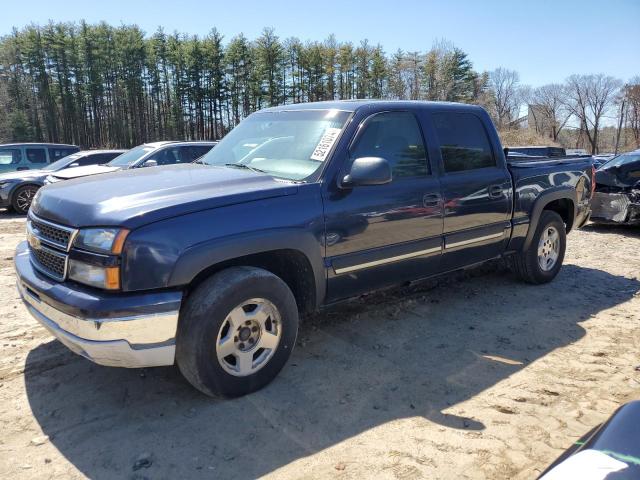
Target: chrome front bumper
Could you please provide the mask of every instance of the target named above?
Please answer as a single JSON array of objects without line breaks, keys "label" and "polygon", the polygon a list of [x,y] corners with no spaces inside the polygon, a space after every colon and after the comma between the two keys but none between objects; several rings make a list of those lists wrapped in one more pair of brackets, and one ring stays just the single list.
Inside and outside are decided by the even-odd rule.
[{"label": "chrome front bumper", "polygon": [[104,319],[81,319],[60,311],[38,298],[37,294],[18,280],[18,290],[29,312],[62,343],[74,352],[98,364],[109,366],[132,368],[173,365],[175,356],[175,337],[179,312]]}]

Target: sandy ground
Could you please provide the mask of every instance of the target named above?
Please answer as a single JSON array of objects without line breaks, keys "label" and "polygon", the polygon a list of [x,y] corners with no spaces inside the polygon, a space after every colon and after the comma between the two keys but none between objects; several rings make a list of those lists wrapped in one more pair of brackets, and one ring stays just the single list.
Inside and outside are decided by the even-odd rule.
[{"label": "sandy ground", "polygon": [[213,400],[200,395],[183,380],[176,368],[129,370],[97,366],[73,354],[56,341],[26,313],[16,294],[11,257],[16,244],[23,238],[24,220],[0,213],[0,478],[252,478],[262,476],[275,479],[339,478],[414,479],[426,478],[533,479],[567,447],[609,416],[621,403],[640,396],[640,300],[640,230],[592,227],[570,234],[565,267],[553,283],[543,286],[523,285],[498,266],[367,297],[313,317],[304,324],[291,360],[276,381],[258,393],[237,400]]}]

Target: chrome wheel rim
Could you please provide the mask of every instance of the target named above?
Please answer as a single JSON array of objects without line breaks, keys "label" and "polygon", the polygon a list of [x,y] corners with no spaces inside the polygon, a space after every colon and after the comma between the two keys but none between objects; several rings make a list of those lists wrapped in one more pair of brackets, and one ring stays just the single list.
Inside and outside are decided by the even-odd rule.
[{"label": "chrome wheel rim", "polygon": [[228,373],[235,376],[247,376],[255,373],[265,366],[276,352],[282,334],[281,319],[278,309],[269,300],[262,298],[255,298],[246,301],[234,308],[227,316],[221,326],[217,336],[215,348],[218,361],[221,367]]},{"label": "chrome wheel rim", "polygon": [[25,211],[29,208],[32,201],[36,193],[35,189],[28,188],[19,192],[16,198],[16,204],[21,211]]},{"label": "chrome wheel rim", "polygon": [[550,271],[555,266],[559,256],[560,246],[560,238],[558,230],[552,226],[547,226],[540,238],[538,246],[538,261],[540,268],[544,271]]}]

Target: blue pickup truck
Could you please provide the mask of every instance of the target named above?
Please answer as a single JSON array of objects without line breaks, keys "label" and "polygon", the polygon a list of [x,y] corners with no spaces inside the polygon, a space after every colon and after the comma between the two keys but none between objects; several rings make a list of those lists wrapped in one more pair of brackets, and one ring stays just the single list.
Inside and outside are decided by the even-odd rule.
[{"label": "blue pickup truck", "polygon": [[295,104],[267,109],[250,115],[196,164],[118,172],[52,184],[40,189],[30,208],[26,241],[19,245],[15,256],[18,289],[29,311],[68,348],[99,364],[126,367],[176,365],[191,384],[208,395],[238,396],[260,389],[277,375],[295,347],[299,316],[338,301],[394,284],[420,279],[506,256],[519,277],[535,285],[553,280],[562,266],[568,232],[583,225],[589,218],[594,182],[592,162],[587,158],[507,162],[489,115],[480,107],[449,103],[360,101]]}]

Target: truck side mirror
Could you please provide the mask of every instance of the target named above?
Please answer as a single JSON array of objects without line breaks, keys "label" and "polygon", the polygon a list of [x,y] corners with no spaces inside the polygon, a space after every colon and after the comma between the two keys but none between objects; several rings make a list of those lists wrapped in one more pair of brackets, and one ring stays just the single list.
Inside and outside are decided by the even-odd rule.
[{"label": "truck side mirror", "polygon": [[350,172],[344,176],[341,182],[341,186],[345,187],[364,186],[369,186],[386,184],[392,182],[392,172],[390,164],[386,159],[379,157],[361,157],[354,160],[351,166]]},{"label": "truck side mirror", "polygon": [[143,163],[143,167],[154,167],[158,165],[158,164],[157,160],[153,159],[148,159]]}]

